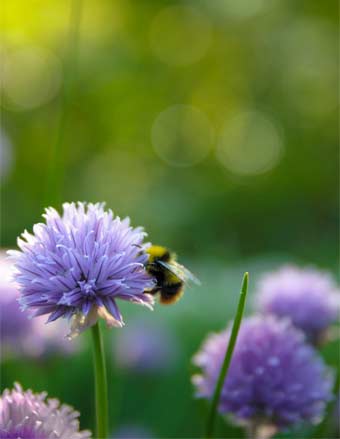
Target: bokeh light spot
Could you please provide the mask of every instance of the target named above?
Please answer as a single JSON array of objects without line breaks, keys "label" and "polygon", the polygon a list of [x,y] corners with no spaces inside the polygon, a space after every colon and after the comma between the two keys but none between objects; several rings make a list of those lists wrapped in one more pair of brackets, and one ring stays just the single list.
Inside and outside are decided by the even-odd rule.
[{"label": "bokeh light spot", "polygon": [[[314,118],[326,117],[337,108],[338,98],[334,92],[337,88],[338,80],[338,73],[336,51],[336,31],[321,20],[299,19],[292,22],[278,33],[277,38],[272,43],[272,48],[277,58],[276,66],[280,69],[281,87],[285,97],[293,108],[298,110],[303,117]],[[277,47],[281,47],[280,53],[277,53]]]},{"label": "bokeh light spot", "polygon": [[[265,0],[244,0],[240,1],[230,0],[205,0],[205,2],[210,9],[215,10],[215,12],[223,17],[227,17],[231,19],[236,20],[246,19],[254,16],[262,12],[269,2],[265,2]],[[275,0],[271,1],[275,3]]]},{"label": "bokeh light spot", "polygon": [[270,119],[265,115],[258,111],[248,111],[236,114],[225,124],[217,148],[216,155],[218,160],[230,171],[235,174],[242,175],[253,175],[265,173],[275,167],[278,163],[282,155],[283,149],[281,136],[279,131]]},{"label": "bokeh light spot", "polygon": [[56,95],[59,89],[61,81],[61,63],[57,57],[48,50],[38,47],[25,47],[7,53],[4,61],[3,70],[2,85],[5,96],[13,108],[19,110],[27,110],[35,108],[47,103]]},{"label": "bokeh light spot", "polygon": [[211,42],[212,33],[211,24],[208,18],[202,14],[199,10],[192,7],[182,6],[171,6],[163,9],[155,16],[151,25],[150,34],[150,41],[151,47],[155,55],[162,61],[168,64],[178,66],[188,65],[198,61],[206,54]]},{"label": "bokeh light spot", "polygon": [[152,141],[154,149],[160,158],[170,165],[178,167],[186,167],[195,165],[202,161],[208,155],[214,136],[214,130],[206,115],[202,111],[195,107],[187,105],[175,105],[168,108],[159,114],[155,120],[152,127]]},{"label": "bokeh light spot", "polygon": [[[143,149],[143,144],[135,144],[132,146],[128,143],[121,144],[119,150],[116,144],[107,145],[104,152],[91,159],[87,167],[85,167],[82,177],[75,185],[84,197],[103,199],[109,204],[114,205],[117,211],[127,211],[131,210],[131,206],[138,206],[142,201],[148,192],[153,176],[149,168],[147,161],[145,161],[137,154],[128,154],[134,146],[138,150]],[[122,188],[124,188],[124,197],[121,196],[122,192]],[[138,191],[135,190],[138,186]]]}]

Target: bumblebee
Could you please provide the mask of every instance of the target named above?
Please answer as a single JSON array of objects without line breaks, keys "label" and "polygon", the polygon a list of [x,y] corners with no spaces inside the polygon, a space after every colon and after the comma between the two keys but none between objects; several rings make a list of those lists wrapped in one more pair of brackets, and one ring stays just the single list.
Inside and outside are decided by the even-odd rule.
[{"label": "bumblebee", "polygon": [[199,280],[187,269],[176,261],[176,255],[163,246],[153,245],[146,250],[146,253],[150,256],[146,265],[146,269],[151,276],[155,278],[156,284],[152,290],[148,290],[147,293],[154,295],[159,293],[159,299],[162,304],[171,304],[177,302],[183,294],[185,285],[189,280],[196,284],[200,284]]}]

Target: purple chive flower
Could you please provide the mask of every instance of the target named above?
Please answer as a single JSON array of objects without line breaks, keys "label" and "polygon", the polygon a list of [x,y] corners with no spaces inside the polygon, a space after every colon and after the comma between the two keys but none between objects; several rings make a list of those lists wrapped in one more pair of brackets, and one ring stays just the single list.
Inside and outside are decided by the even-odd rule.
[{"label": "purple chive flower", "polygon": [[41,317],[38,317],[32,320],[33,332],[31,337],[32,343],[26,347],[30,350],[29,354],[33,356],[46,356],[57,353],[68,354],[72,354],[77,351],[81,350],[83,345],[82,341],[77,339],[70,342],[65,336],[68,330],[67,325],[65,321],[58,321],[47,326],[45,317]]},{"label": "purple chive flower", "polygon": [[178,357],[178,347],[175,339],[171,332],[166,327],[143,320],[133,321],[125,331],[117,334],[113,347],[114,358],[120,367],[130,369],[137,373],[145,373],[157,371],[166,371],[172,368]]},{"label": "purple chive flower", "polygon": [[150,439],[154,438],[154,435],[148,430],[144,427],[140,425],[130,424],[132,425],[125,425],[121,426],[115,434],[112,435],[113,439]]},{"label": "purple chive flower", "polygon": [[294,325],[304,331],[310,341],[316,342],[320,341],[325,331],[338,317],[340,295],[336,285],[330,274],[318,271],[310,268],[302,269],[292,266],[285,266],[277,271],[263,276],[258,285],[258,292],[256,298],[257,307],[260,312],[267,314],[273,314],[279,317],[286,317],[290,319]]},{"label": "purple chive flower", "polygon": [[0,253],[0,305],[1,329],[0,333],[1,339],[1,345],[6,348],[11,345],[18,347],[17,341],[24,338],[30,329],[31,327],[31,323],[24,314],[20,311],[18,301],[17,303],[18,293],[17,288],[11,282],[12,271],[10,262],[6,258],[5,254]]},{"label": "purple chive flower", "polygon": [[24,392],[19,384],[15,384],[15,388],[11,390],[6,389],[0,397],[0,439],[7,439],[87,439],[91,437],[90,431],[79,431],[79,413],[73,410],[73,408],[67,405],[60,405],[59,401],[55,399],[46,399],[47,395],[46,392],[35,394],[30,390]]},{"label": "purple chive flower", "polygon": [[46,209],[44,216],[46,224],[38,223],[33,228],[33,235],[25,231],[17,243],[21,250],[8,253],[14,258],[17,271],[15,278],[19,285],[21,294],[20,302],[23,308],[31,310],[33,316],[49,314],[48,323],[61,317],[72,318],[70,338],[89,327],[96,323],[98,317],[104,318],[109,326],[123,327],[123,319],[116,302],[120,299],[147,306],[151,308],[153,303],[153,297],[143,292],[153,286],[153,281],[149,276],[144,267],[148,257],[144,251],[146,247],[143,241],[145,234],[142,228],[131,228],[129,217],[123,220],[114,216],[111,210],[105,211],[103,204],[81,203],[64,203],[62,216],[52,208]]},{"label": "purple chive flower", "polygon": [[46,326],[44,321],[45,317],[39,317],[33,320],[28,318],[26,314],[21,311],[18,301],[19,295],[18,288],[12,280],[13,274],[13,267],[6,257],[5,253],[0,251],[0,323],[1,357],[16,356],[39,356],[57,351],[65,353],[73,352],[75,348],[79,348],[79,343],[69,343],[62,334],[65,329],[63,322],[56,322],[52,325]]},{"label": "purple chive flower", "polygon": [[[250,424],[259,420],[264,424],[274,425],[278,428],[289,427],[304,421],[316,423],[322,419],[327,402],[331,399],[333,376],[314,349],[304,341],[304,334],[290,324],[289,320],[277,319],[273,316],[263,317],[255,316],[243,320],[238,337],[230,367],[222,392],[219,409],[222,414],[231,414],[236,422],[242,424]],[[194,363],[202,369],[202,374],[193,377],[193,381],[196,386],[197,396],[210,399],[213,394],[225,353],[230,333],[230,328],[221,333],[210,335],[194,359]]]}]

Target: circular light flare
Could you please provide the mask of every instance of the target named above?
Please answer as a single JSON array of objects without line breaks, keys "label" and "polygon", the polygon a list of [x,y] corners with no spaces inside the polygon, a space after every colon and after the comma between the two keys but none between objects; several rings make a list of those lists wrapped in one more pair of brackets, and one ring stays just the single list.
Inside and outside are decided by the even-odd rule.
[{"label": "circular light flare", "polygon": [[30,46],[7,52],[4,60],[2,80],[2,86],[4,94],[11,106],[16,110],[28,110],[36,108],[45,104],[55,97],[60,87],[62,73],[61,62],[54,54],[44,48]]},{"label": "circular light flare", "polygon": [[[77,184],[76,190],[81,190],[87,197],[104,199],[109,203],[116,205],[117,210],[120,209],[124,210],[133,205],[138,205],[145,197],[149,190],[153,180],[153,173],[139,154],[130,154],[133,147],[129,144],[120,144],[118,148],[117,144],[107,145],[102,153],[91,159]],[[137,149],[143,149],[143,145],[133,145]],[[122,187],[124,187],[124,197],[121,196]],[[138,191],[134,190],[138,186]]]},{"label": "circular light flare", "polygon": [[154,121],[151,132],[152,143],[155,151],[162,160],[171,166],[178,167],[188,167],[193,166],[205,159],[209,152],[214,138],[214,129],[206,115],[202,111],[195,107],[188,105],[179,104],[179,105],[170,106],[159,114]]},{"label": "circular light flare", "polygon": [[151,49],[158,58],[165,63],[176,66],[186,66],[198,61],[205,55],[211,43],[212,37],[212,28],[210,20],[197,9],[193,7],[185,6],[170,6],[161,10],[154,18],[151,24],[150,33],[150,41]]},{"label": "circular light flare", "polygon": [[249,176],[262,174],[267,172],[274,168],[279,162],[283,153],[283,147],[282,138],[279,131],[274,123],[265,115],[258,111],[245,111],[234,115],[225,125],[218,143],[216,152],[216,156],[220,163],[232,173],[241,176]]},{"label": "circular light flare", "polygon": [[206,5],[217,14],[222,17],[237,21],[241,20],[245,20],[253,17],[266,11],[268,7],[272,8],[277,5],[277,0],[271,0],[271,2],[267,2],[264,0],[244,0],[240,1],[230,0],[205,0]]}]

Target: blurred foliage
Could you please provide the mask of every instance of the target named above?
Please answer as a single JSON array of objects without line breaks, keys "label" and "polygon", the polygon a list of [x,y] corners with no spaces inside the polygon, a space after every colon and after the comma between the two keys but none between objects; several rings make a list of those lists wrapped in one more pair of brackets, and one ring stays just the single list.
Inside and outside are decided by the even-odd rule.
[{"label": "blurred foliage", "polygon": [[[205,412],[205,405],[192,399],[189,360],[208,331],[220,329],[233,314],[241,273],[247,269],[255,276],[283,262],[297,261],[336,270],[338,244],[336,184],[337,162],[337,6],[335,2],[279,0],[246,0],[239,2],[228,0],[157,1],[153,0],[59,0],[41,1],[4,0],[1,48],[3,52],[1,150],[0,157],[12,156],[2,168],[2,247],[13,247],[19,234],[40,219],[46,201],[47,183],[64,105],[63,90],[71,68],[70,101],[62,135],[64,175],[60,192],[63,200],[105,201],[119,216],[131,216],[133,225],[143,224],[153,242],[165,244],[178,251],[203,281],[203,287],[187,294],[177,307],[158,308],[152,317],[167,322],[182,347],[182,356],[172,373],[166,376],[139,377],[110,366],[111,423],[117,425],[134,422],[149,427],[156,437],[196,437],[200,435]],[[3,368],[2,385],[11,385],[14,379],[37,390],[47,389],[50,394],[76,406],[82,413],[83,427],[92,427],[92,376],[89,351],[70,359],[56,358],[47,362],[12,361]],[[73,53],[72,6],[82,6],[79,42]],[[240,430],[221,424],[219,433],[225,437],[241,436]],[[124,311],[129,320],[144,310],[129,308]],[[327,355],[334,364],[336,344]],[[51,196],[47,202],[56,204]]]}]

